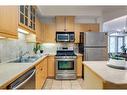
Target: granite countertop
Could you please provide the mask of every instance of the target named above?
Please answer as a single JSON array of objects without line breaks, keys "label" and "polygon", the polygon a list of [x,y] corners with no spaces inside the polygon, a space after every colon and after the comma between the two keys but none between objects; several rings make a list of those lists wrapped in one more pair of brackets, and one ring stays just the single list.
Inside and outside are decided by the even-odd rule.
[{"label": "granite countertop", "polygon": [[107,66],[108,63],[109,65],[109,62],[107,61],[84,61],[83,64],[88,67],[92,71],[99,76],[102,80],[117,84],[127,84],[127,70],[123,70],[112,68]]},{"label": "granite countertop", "polygon": [[18,77],[21,75],[19,74],[21,74],[26,71],[26,72],[37,65],[38,63],[46,57],[49,55],[43,55],[43,56],[39,58],[39,59],[32,63],[1,63],[0,66],[0,88],[3,88],[5,85],[6,83],[6,85],[12,82],[12,80],[13,80]]}]

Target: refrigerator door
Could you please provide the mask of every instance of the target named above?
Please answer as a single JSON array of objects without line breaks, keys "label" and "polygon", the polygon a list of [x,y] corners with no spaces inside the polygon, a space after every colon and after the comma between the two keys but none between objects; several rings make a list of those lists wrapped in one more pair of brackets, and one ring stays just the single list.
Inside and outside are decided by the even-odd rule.
[{"label": "refrigerator door", "polygon": [[84,46],[107,46],[107,37],[108,39],[107,33],[103,32],[88,32],[84,33]]},{"label": "refrigerator door", "polygon": [[108,59],[107,48],[85,48],[84,51],[84,55],[85,59],[84,57],[85,61],[107,61]]}]

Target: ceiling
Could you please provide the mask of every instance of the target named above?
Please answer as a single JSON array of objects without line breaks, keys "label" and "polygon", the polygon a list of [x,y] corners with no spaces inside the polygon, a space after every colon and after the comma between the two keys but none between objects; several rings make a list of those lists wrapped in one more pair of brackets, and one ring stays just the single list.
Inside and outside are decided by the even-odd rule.
[{"label": "ceiling", "polygon": [[38,6],[38,12],[40,17],[45,16],[62,16],[66,15],[67,16],[72,16],[70,15],[75,16],[81,16],[92,17],[96,17],[103,16],[103,13],[106,13],[115,11],[123,9],[127,9],[127,6]]}]

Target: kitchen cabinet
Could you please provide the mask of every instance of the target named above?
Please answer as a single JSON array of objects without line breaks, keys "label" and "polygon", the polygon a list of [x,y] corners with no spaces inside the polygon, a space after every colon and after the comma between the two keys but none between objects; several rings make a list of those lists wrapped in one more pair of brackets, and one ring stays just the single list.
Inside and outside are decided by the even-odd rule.
[{"label": "kitchen cabinet", "polygon": [[42,24],[39,18],[36,18],[36,42],[38,43],[42,43],[42,32],[43,32],[42,28]]},{"label": "kitchen cabinet", "polygon": [[18,25],[18,6],[0,6],[0,36],[8,38],[13,38],[17,39],[18,37],[18,31],[17,33]]},{"label": "kitchen cabinet", "polygon": [[80,39],[81,26],[80,24],[75,24],[75,43],[79,43]]},{"label": "kitchen cabinet", "polygon": [[77,66],[77,77],[82,77],[82,55],[80,54],[78,55],[77,56],[77,60],[76,58]]},{"label": "kitchen cabinet", "polygon": [[43,34],[42,32],[43,38],[43,42],[46,43],[55,43],[56,42],[55,39],[55,34],[56,36],[55,32],[56,34],[55,23],[50,23],[52,24],[44,24],[43,27]]},{"label": "kitchen cabinet", "polygon": [[54,55],[50,55],[49,57],[48,55],[48,77],[50,78],[54,78],[55,76],[55,56]]},{"label": "kitchen cabinet", "polygon": [[56,20],[55,18],[56,22],[56,31],[65,32],[63,31],[72,32],[74,31],[74,23],[75,19],[74,16],[56,16]]},{"label": "kitchen cabinet", "polygon": [[45,58],[35,67],[36,69],[36,78],[35,76],[36,80],[35,78],[36,84],[36,89],[41,89],[43,86],[47,78],[47,57]]},{"label": "kitchen cabinet", "polygon": [[80,32],[99,32],[99,24],[95,24],[91,23],[87,24],[81,24],[77,23],[76,25],[75,23],[75,43],[79,43],[80,41]]},{"label": "kitchen cabinet", "polygon": [[99,24],[94,23],[96,24],[92,23],[89,23],[91,24],[82,24],[81,27],[81,32],[99,32]]},{"label": "kitchen cabinet", "polygon": [[30,32],[36,33],[35,32],[35,22],[36,20],[35,21],[36,17],[35,14],[36,16],[36,10],[35,6],[26,6],[28,5],[24,6],[22,4],[19,8],[19,27],[24,29]]},{"label": "kitchen cabinet", "polygon": [[89,31],[98,32],[99,32],[99,24],[90,24],[90,28]]}]

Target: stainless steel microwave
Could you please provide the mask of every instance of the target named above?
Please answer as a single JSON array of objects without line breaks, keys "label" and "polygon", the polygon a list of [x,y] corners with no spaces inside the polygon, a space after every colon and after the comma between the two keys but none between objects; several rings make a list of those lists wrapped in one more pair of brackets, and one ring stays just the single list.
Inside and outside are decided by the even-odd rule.
[{"label": "stainless steel microwave", "polygon": [[56,32],[56,41],[59,42],[74,42],[75,38],[75,36],[74,32]]}]

